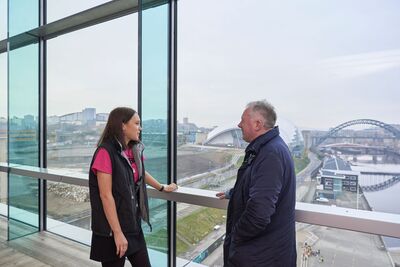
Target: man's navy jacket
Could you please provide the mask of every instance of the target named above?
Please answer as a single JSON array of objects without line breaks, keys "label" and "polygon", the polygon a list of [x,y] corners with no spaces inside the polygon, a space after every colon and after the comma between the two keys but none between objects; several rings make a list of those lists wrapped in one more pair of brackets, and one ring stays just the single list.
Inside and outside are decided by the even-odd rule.
[{"label": "man's navy jacket", "polygon": [[228,209],[226,237],[224,243],[224,267],[238,266],[243,267],[264,266],[280,266],[289,267],[296,266],[295,216],[295,198],[296,180],[293,161],[287,145],[279,135],[279,128],[275,127],[254,140],[248,145],[243,163],[239,170],[235,186],[231,191]]}]

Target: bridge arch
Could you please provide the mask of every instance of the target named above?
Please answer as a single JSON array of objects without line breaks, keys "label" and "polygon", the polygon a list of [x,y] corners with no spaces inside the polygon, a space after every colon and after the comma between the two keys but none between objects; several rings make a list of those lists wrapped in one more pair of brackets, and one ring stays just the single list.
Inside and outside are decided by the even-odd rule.
[{"label": "bridge arch", "polygon": [[394,176],[390,179],[386,180],[383,182],[377,184],[365,186],[361,186],[361,188],[363,191],[364,192],[371,192],[383,190],[392,186],[399,182],[400,182],[400,176]]},{"label": "bridge arch", "polygon": [[343,129],[354,125],[371,125],[380,127],[392,133],[396,138],[400,139],[400,130],[399,130],[392,126],[383,122],[377,120],[367,119],[358,119],[356,120],[352,120],[341,124],[337,126],[332,129],[324,136],[319,139],[315,145],[316,146],[318,146],[324,142],[328,138],[333,136],[338,132]]}]

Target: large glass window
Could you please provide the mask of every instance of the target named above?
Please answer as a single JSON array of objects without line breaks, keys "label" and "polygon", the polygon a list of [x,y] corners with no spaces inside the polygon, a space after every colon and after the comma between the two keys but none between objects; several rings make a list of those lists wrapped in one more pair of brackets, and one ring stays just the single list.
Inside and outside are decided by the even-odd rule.
[{"label": "large glass window", "polygon": [[8,17],[7,13],[8,7],[7,9],[8,3],[8,1],[6,0],[1,0],[0,3],[0,40],[3,40],[7,38],[7,23]]},{"label": "large glass window", "polygon": [[[146,170],[156,178],[161,183],[167,183],[168,179],[168,113],[168,14],[169,10],[166,4],[149,9],[143,10],[142,17],[142,39],[141,47],[142,69],[141,73],[142,95],[142,113],[141,115],[143,128],[142,133],[142,140],[147,148],[144,152],[146,157],[145,164]],[[153,266],[167,266],[168,253],[170,248],[168,245],[168,224],[167,201],[158,199],[151,198],[149,201],[151,222],[153,226],[153,232],[145,232],[147,244],[150,249],[151,262]]]},{"label": "large glass window", "polygon": [[[38,166],[39,161],[38,146],[39,137],[38,126],[38,44],[29,45],[9,52],[9,80],[8,89],[9,111],[8,118],[9,144],[8,159],[10,163],[34,166]],[[16,238],[37,231],[38,223],[38,183],[37,179],[11,174],[8,175],[9,231],[9,239]]]},{"label": "large glass window", "polygon": [[[8,161],[11,163],[33,166],[38,166],[39,160],[38,106],[39,86],[38,44],[34,44],[9,51],[8,58],[8,136]],[[12,174],[8,174],[8,202],[9,206],[8,221],[8,238],[13,239],[36,232],[39,226],[38,205],[38,181],[32,178]],[[9,37],[13,36],[37,27],[39,22],[38,18],[39,14],[39,4],[37,0],[30,0],[28,1],[8,1],[8,31]],[[9,46],[13,47],[12,40]]]},{"label": "large glass window", "polygon": [[[2,53],[0,56],[0,162],[7,162],[7,53]],[[7,200],[7,174],[2,172],[0,174],[0,214],[5,215],[7,214],[7,206],[6,208]]]},{"label": "large glass window", "polygon": [[[114,108],[120,106],[127,106],[137,110],[137,13],[49,40],[47,46],[47,167],[67,171],[78,172],[87,174],[93,154],[108,117],[109,112]],[[48,182],[48,218],[90,230],[90,206],[87,188],[63,184]],[[48,230],[60,232],[60,227],[50,227],[55,223],[48,223]],[[67,230],[60,234],[69,234]]]},{"label": "large glass window", "polygon": [[[5,52],[0,54],[0,162],[7,162],[7,72],[7,53]],[[7,215],[7,173],[0,173],[0,215]],[[0,41],[7,39],[7,1],[3,0],[0,3]]]},{"label": "large glass window", "polygon": [[18,34],[31,30],[37,27],[39,22],[39,0],[30,0],[18,1],[8,0],[8,10],[9,14],[8,18],[9,24],[9,36],[11,37]]},{"label": "large glass window", "polygon": [[[0,162],[7,162],[7,53],[1,53],[0,56]],[[0,173],[0,215],[7,215],[7,173]],[[0,41],[7,39],[7,1],[3,0],[0,3]]]},{"label": "large glass window", "polygon": [[[398,34],[400,20],[397,14],[398,4],[392,1],[381,2],[378,9],[373,1],[353,1],[342,4],[335,1],[322,2],[306,1],[297,4],[271,1],[179,1],[178,17],[178,184],[221,191],[231,187],[235,180],[237,168],[243,159],[245,143],[237,126],[242,112],[248,102],[265,98],[275,106],[281,135],[290,148],[295,162],[297,177],[297,200],[313,203],[396,213],[400,213],[399,203],[400,145],[400,134],[399,105],[392,99],[400,99],[398,87],[400,83],[400,38]],[[208,5],[214,8],[207,10],[207,16],[197,11]],[[394,244],[386,244],[387,249],[392,248]]]},{"label": "large glass window", "polygon": [[73,2],[66,0],[47,0],[46,4],[47,10],[47,23],[49,23],[63,18],[96,6],[111,1],[109,0],[93,0],[77,1]]}]

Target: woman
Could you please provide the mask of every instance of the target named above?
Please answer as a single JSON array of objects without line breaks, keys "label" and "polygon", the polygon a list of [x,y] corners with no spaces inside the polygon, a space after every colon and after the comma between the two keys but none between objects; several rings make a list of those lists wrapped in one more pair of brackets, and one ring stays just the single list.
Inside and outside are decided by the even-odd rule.
[{"label": "woman", "polygon": [[145,267],[150,265],[148,254],[141,226],[142,219],[150,225],[147,198],[146,183],[160,191],[171,192],[177,188],[176,184],[162,185],[148,173],[144,170],[143,159],[143,145],[139,139],[141,128],[139,114],[131,108],[119,107],[110,112],[106,126],[98,143],[98,147],[93,157],[89,173],[89,183],[92,217],[92,240],[90,258],[101,262],[103,267],[124,266],[126,256],[133,266]]}]

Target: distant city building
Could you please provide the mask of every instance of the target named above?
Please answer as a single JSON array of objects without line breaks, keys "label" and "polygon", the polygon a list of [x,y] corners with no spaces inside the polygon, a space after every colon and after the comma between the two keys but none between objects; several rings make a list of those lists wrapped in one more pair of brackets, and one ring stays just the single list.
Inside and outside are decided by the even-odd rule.
[{"label": "distant city building", "polygon": [[164,136],[167,132],[167,120],[163,119],[152,119],[148,120],[142,121],[143,134],[164,134]]},{"label": "distant city building", "polygon": [[60,117],[55,115],[51,116],[50,115],[47,119],[47,124],[50,125],[55,125],[59,123],[60,121]]},{"label": "distant city building", "polygon": [[181,134],[182,134],[182,139],[183,143],[192,143],[192,144],[196,142],[196,135],[199,130],[199,128],[195,125],[197,124],[191,123],[189,122],[189,118],[185,117],[184,119],[183,117],[183,123],[179,123],[179,121],[177,127],[177,132]]},{"label": "distant city building", "polygon": [[204,143],[204,145],[208,146],[229,147],[240,148],[244,148],[246,147],[248,143],[243,140],[242,135],[241,129],[236,126],[230,125],[232,126],[220,126],[215,128],[208,134],[208,138],[207,139]]},{"label": "distant city building", "polygon": [[199,127],[194,123],[189,122],[189,118],[185,117],[184,119],[183,117],[183,123],[181,123],[177,122],[177,136],[178,144],[187,144],[185,143],[194,144],[203,144],[207,138],[207,134],[213,129],[203,127]]},{"label": "distant city building", "polygon": [[92,123],[96,121],[96,109],[94,108],[84,108],[82,112],[82,123],[85,124]]},{"label": "distant city building", "polygon": [[25,129],[35,129],[37,125],[37,124],[33,115],[25,115],[22,121],[22,127]]},{"label": "distant city building", "polygon": [[109,114],[107,113],[97,113],[96,116],[96,121],[101,121],[106,122],[108,119]]},{"label": "distant city building", "polygon": [[[78,112],[70,113],[63,115],[59,116],[59,122],[64,123],[69,123],[79,125],[86,125],[90,124],[91,126],[95,126],[96,124],[97,117],[95,108],[85,108],[81,111],[83,112]],[[52,122],[56,123],[56,118],[52,115],[51,118]]]},{"label": "distant city building", "polygon": [[195,144],[200,145],[204,144],[205,140],[206,141],[208,134],[207,132],[202,132],[200,131],[196,133],[195,140]]},{"label": "distant city building", "polygon": [[80,112],[73,112],[75,113],[71,113],[60,116],[60,122],[79,122],[77,121],[81,122],[82,120],[82,113]]},{"label": "distant city building", "polygon": [[330,157],[332,158],[324,159],[323,166],[320,171],[320,180],[323,190],[333,192],[333,194],[324,194],[327,196],[331,195],[334,199],[336,196],[336,194],[339,194],[343,191],[357,192],[359,172],[352,170],[350,164],[342,159],[338,157]]},{"label": "distant city building", "polygon": [[22,126],[22,122],[23,120],[22,118],[14,117],[10,119],[10,125],[13,126]]},{"label": "distant city building", "polygon": [[[215,128],[208,134],[208,138],[204,143],[204,145],[213,146],[227,147],[244,148],[249,144],[243,140],[241,130],[238,126],[234,124],[219,126]],[[295,125],[286,119],[280,118],[276,124],[279,127],[280,135],[288,145],[290,148],[295,142],[298,146],[301,142],[302,144],[302,139]]]},{"label": "distant city building", "polygon": [[[0,143],[3,139],[4,141],[7,137],[7,121],[4,117],[0,117]],[[5,151],[5,150],[6,149],[2,150]]]}]

